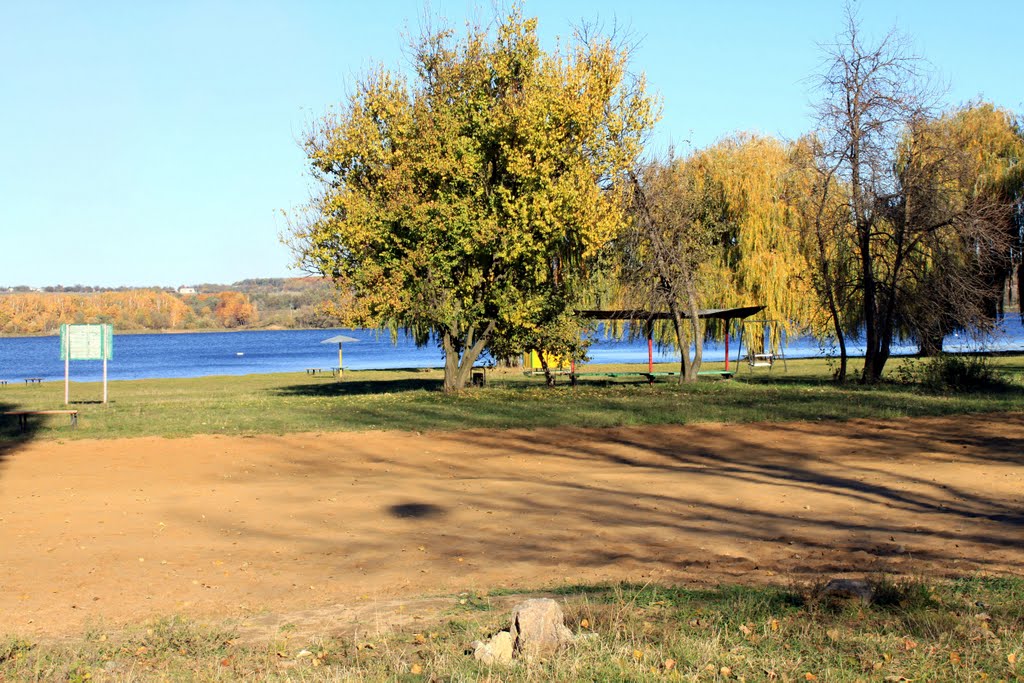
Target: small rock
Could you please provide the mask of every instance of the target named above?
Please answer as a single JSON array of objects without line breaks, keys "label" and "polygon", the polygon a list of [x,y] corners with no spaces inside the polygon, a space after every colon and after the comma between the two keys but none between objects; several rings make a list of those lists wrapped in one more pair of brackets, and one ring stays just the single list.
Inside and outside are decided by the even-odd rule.
[{"label": "small rock", "polygon": [[486,641],[474,641],[474,659],[488,665],[511,663],[513,656],[513,640],[511,634],[507,631],[501,631]]},{"label": "small rock", "polygon": [[564,614],[556,601],[546,598],[525,600],[513,609],[511,635],[514,641],[514,650],[518,654],[529,658],[548,655],[572,643],[574,634],[564,625]]},{"label": "small rock", "polygon": [[820,597],[834,599],[858,599],[866,604],[872,603],[875,595],[875,589],[867,580],[855,579],[832,578],[820,591]]}]

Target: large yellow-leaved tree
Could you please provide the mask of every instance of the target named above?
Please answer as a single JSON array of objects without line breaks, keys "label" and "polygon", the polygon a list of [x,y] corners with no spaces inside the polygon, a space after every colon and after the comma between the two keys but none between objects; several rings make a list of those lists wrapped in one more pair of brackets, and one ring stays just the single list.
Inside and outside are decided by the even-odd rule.
[{"label": "large yellow-leaved tree", "polygon": [[535,23],[516,8],[491,28],[471,27],[461,36],[450,30],[426,31],[410,46],[414,74],[379,68],[361,80],[336,114],[328,115],[310,132],[305,145],[319,192],[293,232],[293,242],[305,267],[330,277],[353,294],[342,312],[348,324],[410,331],[421,344],[436,338],[445,352],[445,391],[462,389],[479,354],[497,340],[543,347],[545,330],[564,330],[565,316],[576,307],[587,272],[622,223],[622,200],[615,188],[634,163],[655,116],[642,79],[628,73],[628,50],[611,38],[579,33],[553,53],[540,49]]}]

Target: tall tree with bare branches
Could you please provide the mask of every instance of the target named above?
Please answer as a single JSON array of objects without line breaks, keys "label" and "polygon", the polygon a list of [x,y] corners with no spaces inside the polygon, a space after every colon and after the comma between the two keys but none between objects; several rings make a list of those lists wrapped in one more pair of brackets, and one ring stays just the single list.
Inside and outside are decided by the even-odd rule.
[{"label": "tall tree with bare branches", "polygon": [[[976,327],[983,323],[975,304],[982,299],[991,279],[991,268],[1009,251],[995,211],[970,190],[976,180],[957,140],[936,128],[938,94],[924,61],[910,50],[908,38],[891,31],[875,44],[865,41],[854,13],[848,7],[845,30],[827,50],[828,64],[819,77],[817,168],[824,179],[818,191],[842,195],[846,213],[829,238],[849,241],[855,259],[857,310],[833,310],[834,315],[846,317],[835,328],[847,330],[863,325],[865,352],[862,382],[879,381],[896,336],[903,330],[916,335],[932,328],[923,321],[943,319],[957,326]],[[819,270],[832,263],[823,256],[816,261]],[[941,281],[929,277],[929,273],[944,273]],[[819,205],[828,207],[830,200],[823,195]]]}]

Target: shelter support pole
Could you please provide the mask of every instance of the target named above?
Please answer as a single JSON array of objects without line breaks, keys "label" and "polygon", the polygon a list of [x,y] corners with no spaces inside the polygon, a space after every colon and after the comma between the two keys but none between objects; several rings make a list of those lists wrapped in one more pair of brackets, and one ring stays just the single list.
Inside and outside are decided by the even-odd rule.
[{"label": "shelter support pole", "polygon": [[343,377],[343,361],[342,344],[343,343],[339,342],[338,347],[338,374],[339,382]]},{"label": "shelter support pole", "polygon": [[70,348],[70,340],[68,340],[65,359],[65,405],[69,405],[69,370]]},{"label": "shelter support pole", "polygon": [[729,327],[730,319],[726,318],[725,321],[725,350],[724,357],[725,355],[724,367],[725,371],[729,371]]},{"label": "shelter support pole", "polygon": [[103,404],[108,404],[108,381],[107,364],[107,360],[104,355],[103,364]]},{"label": "shelter support pole", "polygon": [[653,322],[648,322],[647,329],[648,355],[648,360],[649,372],[653,374]]}]

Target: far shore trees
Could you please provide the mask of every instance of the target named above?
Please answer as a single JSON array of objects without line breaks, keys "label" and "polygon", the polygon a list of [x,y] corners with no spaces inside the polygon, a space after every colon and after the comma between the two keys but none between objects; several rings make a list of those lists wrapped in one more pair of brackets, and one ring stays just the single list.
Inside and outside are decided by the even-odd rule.
[{"label": "far shore trees", "polygon": [[542,347],[544,329],[565,330],[567,313],[578,307],[584,278],[623,221],[622,193],[613,190],[633,167],[655,116],[643,80],[628,73],[629,50],[611,38],[580,33],[553,54],[539,48],[535,19],[525,19],[517,7],[491,31],[475,25],[460,39],[450,30],[426,31],[411,45],[412,76],[380,67],[356,83],[352,95],[336,114],[326,116],[309,134],[305,147],[320,191],[309,208],[309,220],[295,229],[293,239],[301,264],[348,287],[355,295],[344,313],[349,324],[407,330],[423,345],[436,335],[445,353],[445,392],[463,388],[480,353],[500,337]]}]

